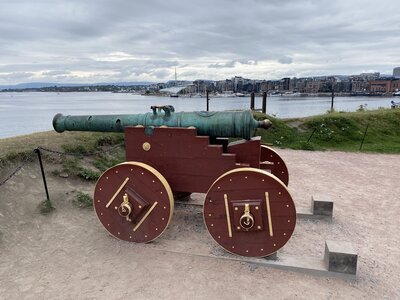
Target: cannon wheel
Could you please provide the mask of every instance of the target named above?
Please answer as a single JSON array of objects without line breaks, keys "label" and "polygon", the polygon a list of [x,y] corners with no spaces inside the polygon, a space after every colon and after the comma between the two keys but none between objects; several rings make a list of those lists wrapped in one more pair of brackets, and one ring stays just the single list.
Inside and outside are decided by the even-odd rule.
[{"label": "cannon wheel", "polygon": [[146,164],[138,162],[126,162],[114,166],[103,173],[96,184],[93,200],[95,211],[100,221],[109,233],[120,240],[135,242],[149,242],[155,239],[161,235],[167,227],[171,219],[174,208],[174,204],[173,195],[170,187],[166,180],[157,170]]},{"label": "cannon wheel", "polygon": [[262,257],[270,255],[285,245],[290,238],[294,230],[296,222],[296,212],[294,203],[290,194],[285,185],[277,178],[266,171],[253,168],[239,168],[227,172],[218,178],[211,186],[206,196],[204,204],[204,219],[206,227],[215,241],[227,251],[239,255],[251,257]]},{"label": "cannon wheel", "polygon": [[260,166],[261,169],[268,170],[274,175],[280,179],[287,187],[289,183],[289,174],[288,169],[285,162],[282,158],[276,151],[269,147],[265,145],[261,145]]}]

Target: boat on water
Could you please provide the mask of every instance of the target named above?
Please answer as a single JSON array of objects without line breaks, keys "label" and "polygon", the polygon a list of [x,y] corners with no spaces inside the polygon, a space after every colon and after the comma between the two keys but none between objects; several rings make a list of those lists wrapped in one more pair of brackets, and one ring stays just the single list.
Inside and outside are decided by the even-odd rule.
[{"label": "boat on water", "polygon": [[180,96],[176,93],[172,93],[171,92],[170,97],[174,98],[178,98]]},{"label": "boat on water", "polygon": [[214,98],[231,98],[236,97],[236,94],[227,92],[228,93],[217,93],[211,96]]},{"label": "boat on water", "polygon": [[202,94],[198,93],[194,94],[190,94],[190,98],[201,98],[204,96]]}]

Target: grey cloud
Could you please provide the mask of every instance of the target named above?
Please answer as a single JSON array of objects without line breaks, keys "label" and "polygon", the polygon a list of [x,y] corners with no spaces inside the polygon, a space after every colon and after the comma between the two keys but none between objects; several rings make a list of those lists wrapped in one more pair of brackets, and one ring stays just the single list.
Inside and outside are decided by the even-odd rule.
[{"label": "grey cloud", "polygon": [[[34,1],[23,0],[2,3],[2,16],[0,23],[0,73],[15,74],[0,77],[0,84],[18,83],[15,80],[32,80],[28,73],[41,72],[44,78],[80,81],[79,72],[90,72],[94,75],[88,79],[95,81],[106,76],[120,80],[139,80],[143,77],[159,81],[171,79],[175,67],[185,80],[209,76],[216,79],[238,75],[266,78],[286,76],[297,76],[314,72],[326,74],[330,72],[349,74],[373,69],[385,73],[400,63],[398,53],[400,20],[400,11],[392,10],[388,15],[386,7],[396,7],[396,0],[381,0],[380,5],[359,0],[282,1],[242,0],[231,1],[225,0],[216,2],[210,0],[194,1],[172,0],[125,1],[121,0],[113,1],[100,0],[96,1]],[[128,54],[127,58],[115,61],[97,59],[109,56],[116,52]],[[281,63],[278,70],[275,62]]]},{"label": "grey cloud", "polygon": [[170,72],[166,70],[156,70],[158,71],[154,71],[149,74],[156,76],[155,77],[158,79],[166,78],[171,75],[171,72]]},{"label": "grey cloud", "polygon": [[222,68],[233,68],[239,63],[243,65],[257,65],[258,63],[257,61],[253,60],[247,60],[243,59],[241,60],[236,60],[238,61],[233,60],[225,63],[221,63],[209,64],[208,67],[209,68],[221,69]]},{"label": "grey cloud", "polygon": [[224,68],[234,68],[236,63],[235,61],[229,61],[231,62],[223,63],[217,63],[208,65],[208,68],[213,68],[217,69]]},{"label": "grey cloud", "polygon": [[293,63],[293,58],[292,58],[288,56],[284,56],[280,58],[279,57],[278,62],[280,62],[282,64],[289,64]]},{"label": "grey cloud", "polygon": [[48,71],[42,72],[42,75],[47,76],[55,76],[60,77],[58,76],[63,75],[65,76],[71,73],[68,71],[60,71],[54,70],[52,71]]},{"label": "grey cloud", "polygon": [[31,80],[34,75],[34,73],[26,72],[15,72],[11,73],[0,73],[0,80],[2,80],[5,82],[25,82]]},{"label": "grey cloud", "polygon": [[238,61],[240,64],[249,65],[257,65],[258,63],[258,61],[254,60],[240,60]]}]

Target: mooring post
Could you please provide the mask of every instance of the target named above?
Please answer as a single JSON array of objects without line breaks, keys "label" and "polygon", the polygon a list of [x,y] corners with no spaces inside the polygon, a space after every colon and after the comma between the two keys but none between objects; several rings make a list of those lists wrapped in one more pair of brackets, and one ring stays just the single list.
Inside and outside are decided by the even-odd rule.
[{"label": "mooring post", "polygon": [[267,96],[267,92],[263,92],[262,105],[262,113],[265,114],[266,114],[266,110]]},{"label": "mooring post", "polygon": [[250,109],[253,110],[255,109],[255,94],[253,91],[251,94]]},{"label": "mooring post", "polygon": [[331,101],[331,107],[330,111],[333,112],[334,100],[334,87],[332,84],[332,88]]},{"label": "mooring post", "polygon": [[369,123],[368,123],[365,130],[362,141],[360,145],[360,146],[359,150],[362,150],[362,147],[366,136],[369,125]]},{"label": "mooring post", "polygon": [[49,194],[47,186],[46,178],[45,176],[44,169],[41,157],[41,153],[39,148],[37,148],[33,151],[36,153],[37,153],[40,165],[42,176],[43,181],[46,194],[47,200],[48,201],[50,201]]},{"label": "mooring post", "polygon": [[209,97],[209,93],[210,92],[206,91],[206,110],[208,113],[209,109],[209,99],[210,101]]}]

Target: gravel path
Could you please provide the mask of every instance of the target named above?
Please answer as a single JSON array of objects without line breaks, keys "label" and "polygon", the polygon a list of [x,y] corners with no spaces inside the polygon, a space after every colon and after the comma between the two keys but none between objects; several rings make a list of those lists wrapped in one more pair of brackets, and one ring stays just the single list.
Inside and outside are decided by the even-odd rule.
[{"label": "gravel path", "polygon": [[[311,194],[324,194],[330,196],[335,202],[333,222],[299,220],[293,237],[281,251],[285,254],[321,257],[324,250],[324,241],[328,239],[351,241],[359,254],[358,279],[354,281],[332,278],[319,277],[236,262],[168,252],[161,249],[185,252],[206,252],[220,251],[204,229],[201,212],[193,208],[177,208],[170,226],[162,237],[149,245],[139,245],[118,241],[107,234],[92,211],[74,207],[71,203],[75,189],[91,193],[93,185],[77,180],[60,178],[49,175],[49,189],[57,210],[49,216],[43,216],[37,213],[36,206],[44,197],[40,173],[35,164],[28,165],[15,177],[0,189],[0,299],[120,299],[124,298],[147,299],[161,298],[170,299],[294,299],[358,299],[362,298],[379,299],[400,299],[400,270],[398,261],[400,256],[400,155],[387,155],[334,152],[315,152],[279,150],[288,165],[290,173],[290,190],[298,207],[310,206]],[[0,179],[8,170],[0,170]]]}]

